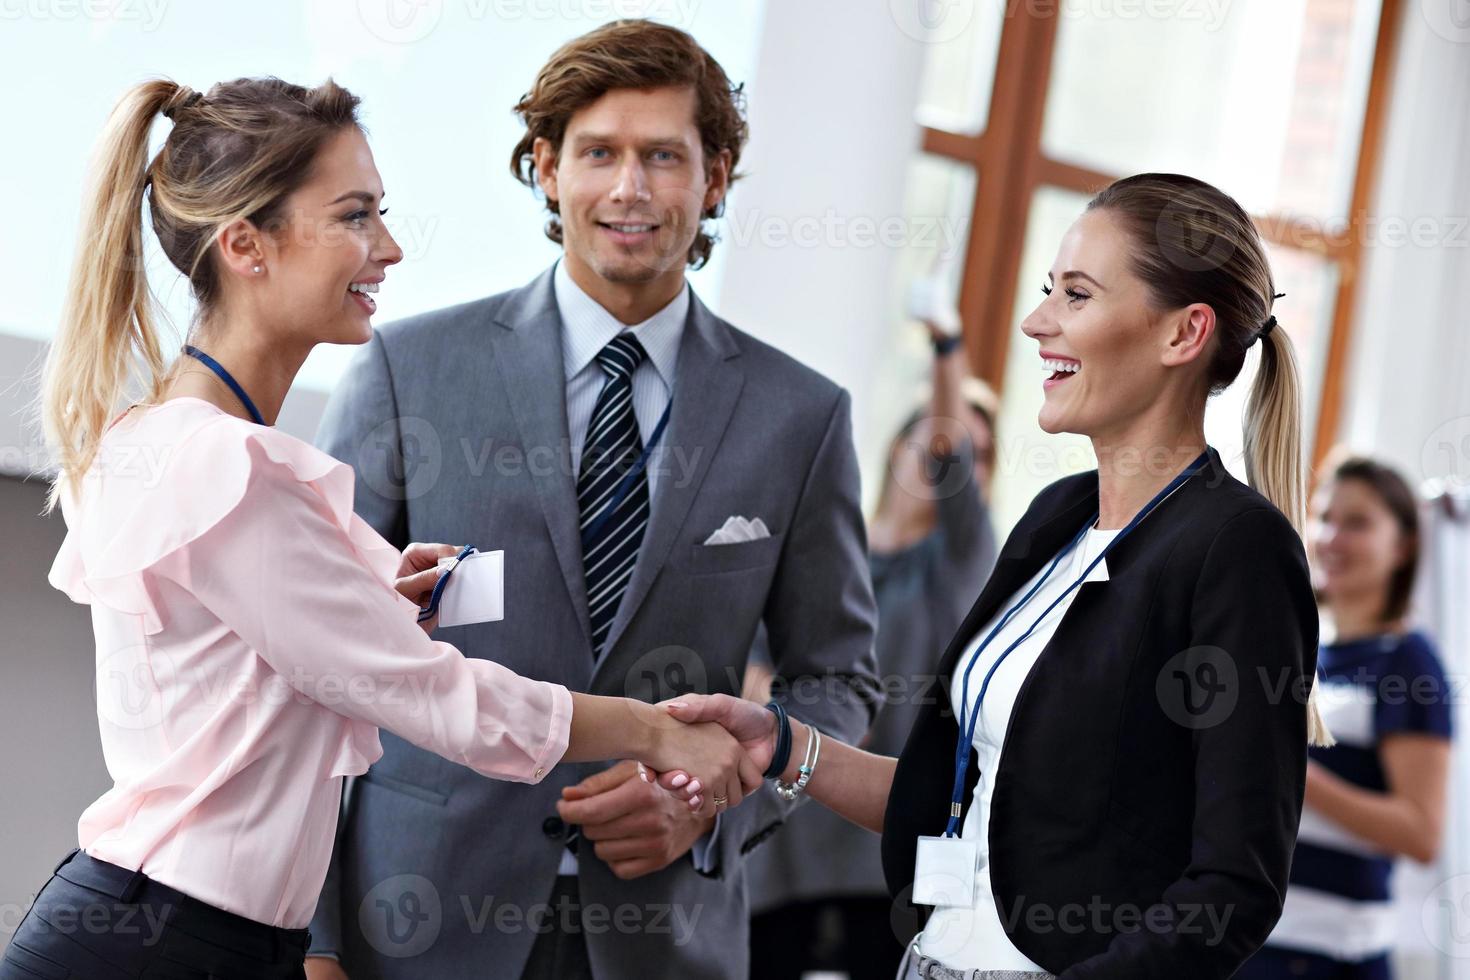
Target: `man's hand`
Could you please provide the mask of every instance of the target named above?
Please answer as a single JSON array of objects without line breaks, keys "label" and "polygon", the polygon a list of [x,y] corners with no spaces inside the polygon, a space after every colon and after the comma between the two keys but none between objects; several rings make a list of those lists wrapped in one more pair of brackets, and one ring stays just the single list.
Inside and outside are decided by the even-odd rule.
[{"label": "man's hand", "polygon": [[581,838],[592,843],[595,854],[621,879],[633,879],[662,869],[688,853],[694,843],[715,826],[712,809],[707,817],[690,811],[682,795],[675,795],[644,779],[636,762],[624,761],[562,791],[563,799],[557,804],[560,817],[568,823],[581,825]]},{"label": "man's hand", "polygon": [[[396,577],[395,587],[399,593],[412,601],[421,608],[427,604],[433,589],[442,574],[437,564],[441,558],[456,556],[461,549],[451,545],[438,544],[410,543],[402,553],[400,565]],[[437,614],[433,618],[420,624],[427,633],[432,633],[438,619]]]},{"label": "man's hand", "polygon": [[348,976],[342,968],[338,961],[330,957],[308,956],[305,960],[305,972],[307,980],[349,980]]}]

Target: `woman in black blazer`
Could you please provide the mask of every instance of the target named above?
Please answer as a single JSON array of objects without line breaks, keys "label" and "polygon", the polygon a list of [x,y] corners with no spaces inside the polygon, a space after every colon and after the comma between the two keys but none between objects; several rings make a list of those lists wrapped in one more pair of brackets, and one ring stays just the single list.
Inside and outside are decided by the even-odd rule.
[{"label": "woman in black blazer", "polygon": [[[1003,650],[976,647],[992,628],[1020,630],[1042,611],[1028,606],[1004,622],[1001,614],[1031,593],[1062,604],[1048,640],[1031,640],[1030,669],[1014,678],[987,785],[989,823],[974,908],[940,897],[974,918],[943,917],[946,928],[996,915],[1005,933],[961,962],[937,962],[917,946],[904,977],[1049,976],[1072,980],[1224,980],[1263,942],[1280,914],[1303,798],[1307,744],[1330,742],[1310,700],[1317,644],[1317,614],[1298,530],[1303,496],[1296,369],[1291,343],[1270,314],[1275,288],[1264,249],[1245,210],[1215,187],[1179,175],[1147,174],[1119,180],[1097,195],[1063,240],[1042,301],[1022,324],[1050,372],[1039,422],[1045,431],[1085,433],[1093,442],[1099,469],[1060,480],[1041,492],[1008,538],[987,585],[938,664],[937,677],[917,688],[922,710],[899,759],[877,756],[821,737],[783,712],[720,696],[683,698],[668,709],[684,720],[721,720],[757,759],[789,784],[813,760],[804,791],[853,821],[883,834],[884,871],[896,900],[924,904],[914,890],[917,840],[939,835],[969,816],[979,768],[950,700],[973,706]],[[1249,487],[1232,478],[1202,432],[1206,398],[1232,383],[1256,342],[1262,352],[1244,423]],[[948,840],[937,850],[939,878],[964,883],[972,857]],[[1096,536],[1103,553],[1083,583],[1074,545]],[[1082,583],[1055,597],[1040,579],[1058,563],[1069,565],[1050,588]],[[1025,638],[1003,652],[1026,662]],[[972,660],[977,664],[961,696],[953,695]]]}]

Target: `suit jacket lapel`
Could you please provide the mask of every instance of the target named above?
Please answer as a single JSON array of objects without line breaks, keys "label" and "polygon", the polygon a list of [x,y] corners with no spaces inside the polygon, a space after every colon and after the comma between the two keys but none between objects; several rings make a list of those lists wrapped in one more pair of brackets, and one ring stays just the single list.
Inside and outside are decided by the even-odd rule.
[{"label": "suit jacket lapel", "polygon": [[[647,530],[627,589],[609,633],[601,663],[606,663],[665,563],[705,477],[735,408],[743,383],[743,374],[733,361],[740,353],[726,327],[694,296],[678,356],[670,419],[663,441],[649,463],[665,467],[653,504]],[[684,468],[692,464],[696,467],[686,478]]]},{"label": "suit jacket lapel", "polygon": [[492,341],[501,382],[528,458],[548,446],[556,460],[551,466],[529,465],[557,558],[590,651],[592,638],[583,567],[578,501],[570,463],[570,445],[565,398],[565,370],[562,347],[562,326],[554,295],[551,271],[546,272],[524,289],[505,311]]}]

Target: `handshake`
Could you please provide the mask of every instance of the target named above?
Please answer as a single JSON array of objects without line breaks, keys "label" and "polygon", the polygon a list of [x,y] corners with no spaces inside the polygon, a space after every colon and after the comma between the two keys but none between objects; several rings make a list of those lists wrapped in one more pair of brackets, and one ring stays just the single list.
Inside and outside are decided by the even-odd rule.
[{"label": "handshake", "polygon": [[689,694],[655,706],[677,722],[678,728],[666,728],[655,742],[657,757],[640,762],[641,776],[670,792],[683,795],[691,809],[701,811],[709,804],[717,811],[738,805],[742,798],[758,788],[774,755],[779,732],[777,715],[759,704],[726,694],[705,695]]},{"label": "handshake", "polygon": [[[557,813],[566,824],[580,827],[580,836],[620,879],[633,879],[659,871],[689,853],[695,842],[712,830],[717,814],[735,806],[758,788],[775,754],[779,732],[777,715],[760,704],[728,695],[687,695],[655,705],[632,699],[601,697],[574,693],[569,747],[563,761],[625,760],[562,790]],[[442,573],[439,560],[459,553],[455,546],[414,543],[404,550],[395,583],[396,590],[423,611]],[[336,956],[314,954],[305,959],[307,980],[349,980]],[[438,617],[423,617],[418,624],[431,634]]]},{"label": "handshake", "polygon": [[[568,806],[618,790],[636,774],[649,789],[655,784],[679,799],[708,825],[719,812],[733,807],[759,787],[775,753],[779,733],[777,715],[758,704],[731,695],[689,695],[654,706],[639,702],[624,702],[632,711],[610,712],[609,699],[574,696],[583,725],[574,724],[573,741],[585,744],[567,757],[632,759],[638,762],[615,767],[563,792],[563,819],[583,826],[610,815],[594,807]],[[397,591],[421,609],[420,627],[431,633],[438,623],[426,607],[444,569],[440,559],[452,558],[461,550],[452,545],[412,543],[403,551],[395,585]],[[627,814],[611,813],[612,820]]]}]

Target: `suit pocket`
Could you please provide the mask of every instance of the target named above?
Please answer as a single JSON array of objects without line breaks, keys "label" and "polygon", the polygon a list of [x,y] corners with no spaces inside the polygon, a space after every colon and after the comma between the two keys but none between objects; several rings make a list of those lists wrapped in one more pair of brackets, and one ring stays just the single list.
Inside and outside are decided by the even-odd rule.
[{"label": "suit pocket", "polygon": [[691,546],[688,567],[691,573],[697,575],[718,574],[773,566],[779,557],[783,535],[776,534],[769,537],[740,543],[711,545],[699,544]]},{"label": "suit pocket", "polygon": [[443,793],[390,776],[378,773],[371,769],[358,779],[368,784],[412,797],[437,806],[445,806],[448,797]]}]

